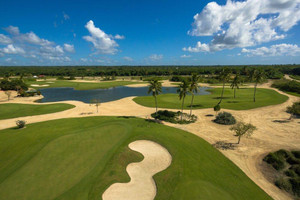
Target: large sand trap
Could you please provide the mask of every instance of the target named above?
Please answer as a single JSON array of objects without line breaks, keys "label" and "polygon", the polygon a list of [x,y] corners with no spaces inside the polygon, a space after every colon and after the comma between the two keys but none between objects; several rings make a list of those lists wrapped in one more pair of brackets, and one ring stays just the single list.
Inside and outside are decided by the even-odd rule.
[{"label": "large sand trap", "polygon": [[152,176],[161,171],[167,168],[171,163],[172,158],[168,151],[163,147],[155,142],[144,140],[139,140],[129,144],[129,148],[135,151],[142,153],[144,157],[144,161],[129,164],[126,169],[131,179],[131,181],[127,183],[116,183],[112,185],[104,192],[102,196],[103,200],[151,200],[155,198],[156,192],[156,186]]}]

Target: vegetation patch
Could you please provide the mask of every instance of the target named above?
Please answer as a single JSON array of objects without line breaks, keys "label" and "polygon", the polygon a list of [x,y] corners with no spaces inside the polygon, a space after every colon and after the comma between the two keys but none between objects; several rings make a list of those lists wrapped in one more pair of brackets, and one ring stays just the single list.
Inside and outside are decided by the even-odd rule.
[{"label": "vegetation patch", "polygon": [[300,101],[296,102],[292,104],[294,105],[287,107],[287,112],[294,116],[299,117],[300,115]]},{"label": "vegetation patch", "polygon": [[[193,123],[197,120],[197,116],[193,115],[190,116],[189,114],[185,113],[181,113],[180,111],[176,112],[165,110],[160,110],[156,113],[152,113],[151,116],[156,119],[172,123],[179,124],[188,124]],[[181,121],[181,117],[182,115],[182,119]]]},{"label": "vegetation patch", "polygon": [[[253,102],[253,88],[241,88],[236,91],[236,98],[234,98],[234,90],[229,88],[225,88],[224,93],[224,97],[221,104],[222,108],[226,109],[239,110],[244,110],[256,108],[266,106],[279,104],[285,102],[288,98],[287,96],[280,94],[274,90],[268,89],[258,88],[256,92],[256,102]],[[192,108],[195,109],[212,108],[219,103],[220,99],[217,99],[222,92],[222,88],[216,88],[207,90],[212,93],[208,95],[194,95],[194,105],[198,105],[193,107]],[[177,94],[161,94],[157,96],[158,107],[163,108],[176,109],[181,108],[182,104]],[[155,103],[152,96],[141,96],[133,99],[137,103],[144,106],[151,107],[155,107]],[[184,105],[184,109],[191,109],[191,103],[192,95],[186,95]]]},{"label": "vegetation patch", "polygon": [[277,176],[280,177],[276,179],[274,183],[279,188],[284,190],[298,198],[300,197],[300,151],[289,151],[282,149],[275,152],[272,152],[265,156],[263,160],[273,167],[278,172]]},{"label": "vegetation patch", "polygon": [[272,85],[272,87],[278,88],[278,89],[283,91],[286,92],[294,94],[298,95],[296,96],[300,95],[300,82],[293,80],[292,81],[284,79],[280,79],[282,80],[275,81]]},{"label": "vegetation patch", "polygon": [[222,112],[217,115],[215,120],[212,120],[216,123],[226,125],[232,125],[236,123],[236,120],[232,114],[227,112]]},{"label": "vegetation patch", "polygon": [[69,109],[76,107],[74,105],[61,103],[55,104],[39,105],[27,104],[7,103],[4,104],[0,104],[0,111],[1,109],[0,116],[0,120],[13,118],[29,116],[45,114],[63,111]]},{"label": "vegetation patch", "polygon": [[166,148],[172,156],[172,163],[167,169],[155,175],[154,178],[157,189],[156,199],[207,199],[230,200],[272,200],[269,196],[250,179],[235,165],[221,153],[201,138],[188,132],[156,123],[149,122],[143,119],[137,118],[109,117],[85,117],[54,120],[26,125],[26,129],[6,129],[0,131],[0,193],[1,199],[10,200],[20,199],[27,200],[63,199],[68,200],[81,199],[79,200],[99,199],[103,193],[112,183],[121,182],[126,182],[130,180],[126,171],[126,167],[128,163],[141,161],[142,155],[129,149],[127,145],[136,140],[150,140],[159,144]]}]

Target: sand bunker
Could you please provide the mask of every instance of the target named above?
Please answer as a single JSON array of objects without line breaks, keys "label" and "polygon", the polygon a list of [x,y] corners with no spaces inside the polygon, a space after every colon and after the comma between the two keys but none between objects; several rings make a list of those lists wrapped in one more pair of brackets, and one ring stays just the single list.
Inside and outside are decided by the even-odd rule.
[{"label": "sand bunker", "polygon": [[112,185],[104,192],[102,196],[103,200],[151,200],[155,198],[156,192],[156,186],[152,176],[161,171],[167,168],[171,163],[172,158],[168,151],[163,147],[155,142],[144,140],[139,140],[129,144],[129,148],[135,151],[142,153],[144,157],[143,161],[129,164],[126,169],[131,179],[131,181],[127,183],[116,183]]},{"label": "sand bunker", "polygon": [[31,84],[31,86],[36,87],[48,87],[49,85],[48,84],[40,85],[35,84]]}]

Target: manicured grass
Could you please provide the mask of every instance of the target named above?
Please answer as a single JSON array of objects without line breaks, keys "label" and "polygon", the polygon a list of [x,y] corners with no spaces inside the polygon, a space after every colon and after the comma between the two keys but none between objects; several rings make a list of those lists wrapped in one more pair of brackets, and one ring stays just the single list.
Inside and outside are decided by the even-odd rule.
[{"label": "manicured grass", "polygon": [[125,170],[128,163],[142,161],[142,155],[129,149],[128,144],[136,140],[143,139],[155,141],[167,148],[172,156],[172,165],[164,171],[157,174],[154,178],[158,189],[156,199],[213,199],[260,200],[272,199],[255,184],[235,165],[218,151],[202,139],[190,133],[163,125],[136,118],[114,117],[88,117],[86,118],[74,118],[57,120],[27,125],[26,129],[8,129],[0,131],[0,197],[5,200],[20,199],[25,200],[68,199],[73,200],[100,199],[104,191],[114,182],[128,182],[129,178]]},{"label": "manicured grass", "polygon": [[[81,90],[98,89],[114,87],[127,85],[140,83],[141,82],[125,81],[103,81],[98,83],[82,82],[77,82],[65,80],[58,80],[54,81],[31,81],[25,82],[30,86],[28,87],[39,88],[46,88],[65,87],[71,87],[77,90]],[[35,85],[50,85],[46,87],[39,87],[31,86],[32,84]],[[53,83],[48,83],[50,82],[55,82]]]},{"label": "manicured grass", "polygon": [[61,111],[73,108],[74,107],[76,106],[62,103],[56,104],[40,105],[24,104],[10,103],[6,103],[4,104],[0,104],[0,120],[27,116],[38,115],[52,113]]},{"label": "manicured grass", "polygon": [[[236,99],[233,98],[233,90],[227,88],[224,92],[224,98],[221,104],[222,109],[223,108],[235,110],[243,110],[256,108],[271,105],[279,104],[285,102],[289,97],[280,94],[274,90],[257,88],[256,98],[256,102],[253,102],[253,88],[242,88],[236,91]],[[219,98],[222,90],[221,88],[215,88],[208,90],[212,93],[209,95],[203,95],[195,96],[193,109],[212,108],[219,102]],[[158,107],[162,108],[166,108],[177,109],[181,108],[181,102],[179,99],[177,94],[160,94],[157,99],[158,103]],[[151,107],[155,107],[154,98],[151,96],[143,96],[134,98],[135,102],[144,106]],[[185,99],[184,109],[190,109],[191,97],[189,94]]]}]

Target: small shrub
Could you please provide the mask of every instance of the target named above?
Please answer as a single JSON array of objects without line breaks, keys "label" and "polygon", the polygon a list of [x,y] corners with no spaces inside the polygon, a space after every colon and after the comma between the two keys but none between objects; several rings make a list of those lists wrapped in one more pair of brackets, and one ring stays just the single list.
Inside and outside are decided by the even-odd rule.
[{"label": "small shrub", "polygon": [[17,127],[20,128],[24,128],[26,124],[26,121],[22,120],[17,120],[16,123]]},{"label": "small shrub", "polygon": [[292,104],[294,105],[287,107],[287,112],[291,114],[296,116],[300,116],[300,101],[296,102]]},{"label": "small shrub", "polygon": [[263,160],[268,163],[271,164],[274,169],[279,170],[283,169],[285,166],[285,160],[284,158],[279,156],[275,153],[269,153]]},{"label": "small shrub", "polygon": [[223,112],[219,113],[214,121],[216,123],[226,125],[231,125],[236,123],[236,121],[234,117],[233,117],[231,113],[226,112]]},{"label": "small shrub", "polygon": [[159,110],[156,116],[156,113],[152,113],[151,116],[156,119],[172,123],[179,124],[186,124],[193,123],[197,120],[197,116],[193,115],[190,117],[188,114],[184,113],[183,114],[183,120],[181,120],[181,113],[180,111],[176,112],[165,110]]},{"label": "small shrub", "polygon": [[291,170],[293,169],[289,169],[284,172],[286,176],[293,177],[291,178],[296,177],[297,177],[297,173],[296,175],[295,171]]},{"label": "small shrub", "polygon": [[290,179],[290,183],[292,187],[292,192],[293,190],[294,195],[300,197],[300,178],[298,177],[299,178],[294,178]]},{"label": "small shrub", "polygon": [[291,192],[292,190],[292,185],[289,180],[290,179],[284,178],[280,178],[276,180],[275,183],[275,184],[278,188],[283,189],[288,192]]},{"label": "small shrub", "polygon": [[300,159],[300,151],[291,151],[291,152],[295,157]]},{"label": "small shrub", "polygon": [[294,165],[289,169],[293,170],[296,174],[298,174],[299,177],[300,175],[300,165]]}]

